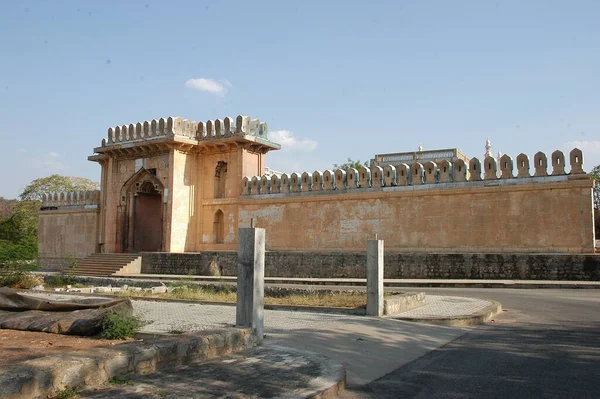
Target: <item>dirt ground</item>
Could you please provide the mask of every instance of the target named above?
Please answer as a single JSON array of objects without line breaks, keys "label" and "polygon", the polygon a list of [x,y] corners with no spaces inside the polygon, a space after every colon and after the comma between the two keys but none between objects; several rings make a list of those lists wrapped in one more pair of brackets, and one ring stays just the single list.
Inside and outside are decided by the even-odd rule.
[{"label": "dirt ground", "polygon": [[99,347],[106,347],[120,344],[128,341],[118,340],[111,340],[89,337],[71,336],[38,332],[20,331],[14,330],[0,329],[0,367],[3,367],[34,358],[62,353]]}]

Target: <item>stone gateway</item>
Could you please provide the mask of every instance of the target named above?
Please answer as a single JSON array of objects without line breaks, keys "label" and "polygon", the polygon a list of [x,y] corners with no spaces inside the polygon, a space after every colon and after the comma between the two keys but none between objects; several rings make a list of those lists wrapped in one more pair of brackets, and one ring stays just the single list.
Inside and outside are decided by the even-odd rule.
[{"label": "stone gateway", "polygon": [[594,253],[593,179],[583,170],[583,153],[576,148],[566,155],[559,151],[535,154],[531,163],[527,155],[492,157],[490,153],[482,160],[467,157],[456,149],[377,155],[370,166],[345,170],[308,171],[303,173],[274,173],[265,169],[266,154],[281,147],[268,139],[267,124],[243,115],[234,119],[228,118],[199,122],[173,117],[114,127],[89,159],[101,165],[101,191],[45,194],[39,222],[39,260],[42,267],[51,269],[65,267],[65,256],[82,259],[92,253],[184,252],[236,251],[239,227],[256,227],[266,229],[266,251],[345,252],[364,251],[367,239],[385,239],[386,250],[401,253]]}]

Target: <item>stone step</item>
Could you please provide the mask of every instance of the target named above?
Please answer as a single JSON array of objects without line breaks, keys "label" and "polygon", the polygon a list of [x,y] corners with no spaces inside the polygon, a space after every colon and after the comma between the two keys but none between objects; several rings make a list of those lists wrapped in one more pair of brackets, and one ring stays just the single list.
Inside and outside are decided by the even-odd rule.
[{"label": "stone step", "polygon": [[137,254],[102,254],[97,253],[91,255],[80,261],[74,269],[74,274],[79,275],[88,276],[107,277],[113,275],[132,263],[141,258],[141,256]]},{"label": "stone step", "polygon": [[76,266],[89,265],[118,265],[122,264],[126,262],[127,263],[134,261],[135,260],[127,260],[123,261],[115,260],[88,260],[90,261],[81,262]]}]

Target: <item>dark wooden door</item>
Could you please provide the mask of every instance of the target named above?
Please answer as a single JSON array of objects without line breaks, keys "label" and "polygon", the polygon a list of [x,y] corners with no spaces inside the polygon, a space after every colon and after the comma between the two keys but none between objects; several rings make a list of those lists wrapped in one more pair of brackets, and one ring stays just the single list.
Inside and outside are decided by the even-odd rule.
[{"label": "dark wooden door", "polygon": [[134,249],[137,251],[143,251],[154,252],[161,251],[162,247],[162,211],[161,194],[138,193],[135,198],[134,225]]}]

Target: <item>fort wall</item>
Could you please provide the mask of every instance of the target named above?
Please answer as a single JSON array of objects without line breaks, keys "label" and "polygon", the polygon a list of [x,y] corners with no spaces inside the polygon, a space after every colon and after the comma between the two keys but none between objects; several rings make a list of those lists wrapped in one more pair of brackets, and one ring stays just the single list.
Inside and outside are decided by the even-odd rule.
[{"label": "fort wall", "polygon": [[571,152],[571,173],[566,175],[563,154],[559,150],[552,154],[552,172],[547,171],[545,154],[536,154],[534,176],[524,169],[528,161],[526,155],[520,154],[519,173],[524,177],[515,177],[512,159],[505,155],[499,166],[494,158],[488,157],[483,164],[476,158],[470,160],[468,173],[462,160],[445,165],[445,171],[433,163],[393,166],[340,170],[334,172],[331,182],[331,171],[282,175],[275,183],[264,184],[264,177],[256,176],[242,180],[242,196],[239,203],[239,227],[251,225],[267,229],[267,249],[281,251],[355,251],[362,248],[366,240],[377,237],[386,240],[386,250],[405,252],[443,252],[490,253],[511,252],[594,253],[594,228],[592,194],[593,180],[582,172],[582,152],[576,149]]},{"label": "fort wall", "polygon": [[40,267],[50,270],[61,270],[67,267],[74,260],[81,259],[98,250],[97,242],[98,230],[100,195],[100,191],[83,191],[68,193],[50,193],[43,196],[42,210],[39,215],[38,238],[39,243],[38,258]]}]

